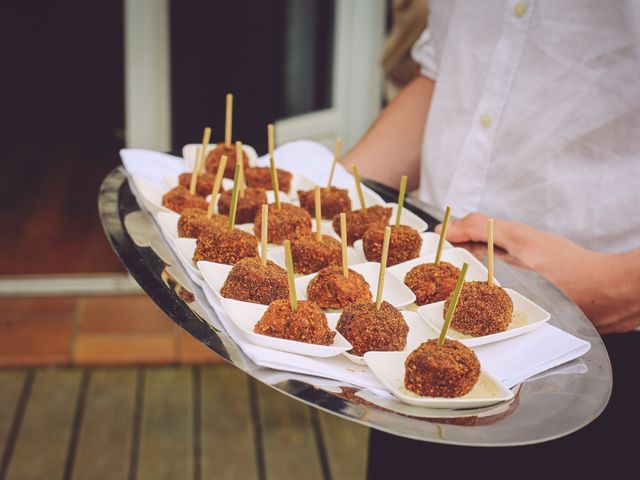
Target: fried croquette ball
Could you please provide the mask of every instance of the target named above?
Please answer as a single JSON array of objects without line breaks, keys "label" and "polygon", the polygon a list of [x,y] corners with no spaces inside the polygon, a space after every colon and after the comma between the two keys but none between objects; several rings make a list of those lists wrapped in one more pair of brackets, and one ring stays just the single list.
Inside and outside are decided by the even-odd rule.
[{"label": "fried croquette ball", "polygon": [[348,271],[348,277],[343,276],[342,267],[330,266],[322,269],[318,273],[309,283],[307,287],[307,297],[322,308],[339,309],[343,309],[353,303],[363,303],[371,301],[372,297],[369,285],[362,275],[350,269]]},{"label": "fried croquette ball", "polygon": [[[467,335],[482,336],[501,332],[507,329],[512,319],[513,309],[513,302],[505,290],[496,285],[490,287],[487,282],[471,281],[463,284],[457,306],[450,325],[457,331]],[[447,311],[450,301],[450,297],[445,301],[444,311]]]},{"label": "fried croquette ball", "polygon": [[330,329],[324,312],[311,301],[298,301],[296,310],[292,311],[289,300],[274,300],[269,306],[254,328],[254,332],[274,337],[321,345],[329,345],[333,343],[336,332]]}]

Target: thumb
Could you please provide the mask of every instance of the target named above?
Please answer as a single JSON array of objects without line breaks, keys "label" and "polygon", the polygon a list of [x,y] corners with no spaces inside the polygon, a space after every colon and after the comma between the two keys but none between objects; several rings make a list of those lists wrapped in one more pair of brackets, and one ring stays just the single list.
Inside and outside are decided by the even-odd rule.
[{"label": "thumb", "polygon": [[[487,222],[488,218],[486,215],[478,213],[472,213],[460,219],[450,221],[446,234],[446,240],[456,243],[473,242],[487,242]],[[440,223],[435,229],[436,233],[441,233],[442,225]]]}]

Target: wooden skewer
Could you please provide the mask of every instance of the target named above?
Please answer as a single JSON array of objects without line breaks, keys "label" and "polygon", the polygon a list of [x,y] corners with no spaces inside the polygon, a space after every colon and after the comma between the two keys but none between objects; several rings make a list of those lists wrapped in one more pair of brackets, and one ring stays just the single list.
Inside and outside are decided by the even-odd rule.
[{"label": "wooden skewer", "polygon": [[199,173],[199,161],[200,153],[199,155],[200,148],[199,145],[196,149],[193,168],[191,177],[190,182],[189,191],[192,196],[196,192],[197,180]]},{"label": "wooden skewer", "polygon": [[434,265],[438,266],[440,262],[443,248],[446,238],[446,234],[448,226],[450,219],[451,210],[450,206],[447,206],[446,209],[441,231],[438,245]]},{"label": "wooden skewer", "polygon": [[357,191],[360,203],[361,209],[366,216],[367,214],[367,210],[361,185],[361,181],[359,175],[358,170],[356,165],[353,165],[352,169],[353,175],[355,179]]},{"label": "wooden skewer", "polygon": [[227,155],[222,155],[219,163],[211,194],[211,200],[210,200],[207,212],[207,217],[210,219],[213,215],[214,206],[216,202],[220,189],[227,161]]},{"label": "wooden skewer", "polygon": [[460,294],[464,281],[468,266],[465,262],[462,267],[448,308],[445,317],[438,341],[438,346],[442,346],[444,342],[448,330],[459,299]]},{"label": "wooden skewer", "polygon": [[401,177],[400,189],[399,192],[397,211],[395,223],[396,227],[400,225],[401,216],[405,197],[407,181],[407,176],[405,175]]},{"label": "wooden skewer", "polygon": [[236,164],[234,175],[234,184],[232,192],[230,209],[229,216],[229,230],[232,230],[234,227],[236,211],[237,206],[239,185],[240,167],[238,163]]},{"label": "wooden skewer", "polygon": [[343,271],[343,276],[348,279],[349,272],[348,267],[347,240],[346,213],[340,213],[341,240],[342,265]]},{"label": "wooden skewer", "polygon": [[262,214],[261,237],[261,260],[262,266],[267,266],[267,243],[268,221],[268,205],[264,204],[262,206]]},{"label": "wooden skewer", "polygon": [[290,241],[285,239],[284,243],[285,255],[285,259],[287,270],[290,299],[292,311],[296,311],[298,305],[294,279],[294,273]]},{"label": "wooden skewer", "polygon": [[330,188],[331,186],[337,161],[340,155],[342,140],[339,136],[336,140],[335,148],[334,152],[334,156],[327,186],[327,188]]},{"label": "wooden skewer", "polygon": [[274,192],[276,208],[279,211],[281,208],[279,193],[279,185],[277,176],[277,172],[275,164],[275,157],[274,153],[275,143],[274,124],[268,124],[268,147],[270,162],[270,171],[273,190]]},{"label": "wooden skewer", "polygon": [[488,266],[488,283],[489,287],[493,287],[494,283],[494,251],[493,228],[494,219],[489,219],[487,222],[488,246],[488,258],[487,262]]},{"label": "wooden skewer", "polygon": [[202,146],[199,157],[199,170],[200,174],[204,173],[205,169],[205,162],[206,154],[210,140],[211,134],[211,128],[206,126],[203,132]]},{"label": "wooden skewer", "polygon": [[379,275],[377,292],[376,299],[376,309],[379,310],[382,302],[384,284],[384,280],[389,248],[391,229],[391,227],[387,226],[385,228],[381,259]]},{"label": "wooden skewer", "polygon": [[225,147],[231,147],[232,131],[232,120],[233,100],[233,96],[230,92],[226,96],[225,126]]},{"label": "wooden skewer", "polygon": [[320,186],[316,185],[314,195],[315,212],[316,226],[316,239],[319,243],[322,239],[321,210],[321,203]]},{"label": "wooden skewer", "polygon": [[240,165],[239,188],[239,192],[240,198],[245,198],[245,192],[246,184],[245,186],[244,168],[243,155],[242,142],[236,141],[235,146],[236,144],[236,164]]}]

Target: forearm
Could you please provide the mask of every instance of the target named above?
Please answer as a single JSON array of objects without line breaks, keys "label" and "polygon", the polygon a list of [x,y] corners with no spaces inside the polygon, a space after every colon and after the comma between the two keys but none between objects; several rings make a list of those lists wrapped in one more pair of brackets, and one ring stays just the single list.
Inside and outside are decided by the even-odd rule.
[{"label": "forearm", "polygon": [[394,187],[399,186],[401,175],[409,175],[409,189],[417,188],[419,180],[420,154],[425,124],[435,83],[424,76],[419,76],[406,86],[398,95],[383,111],[360,142],[341,160],[347,168],[356,163],[362,176],[369,178]]}]

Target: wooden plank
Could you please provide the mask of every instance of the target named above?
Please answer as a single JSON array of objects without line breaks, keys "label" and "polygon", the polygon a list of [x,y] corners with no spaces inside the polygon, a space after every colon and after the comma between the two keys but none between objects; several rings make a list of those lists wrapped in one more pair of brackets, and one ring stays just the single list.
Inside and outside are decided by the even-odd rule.
[{"label": "wooden plank", "polygon": [[9,436],[14,420],[27,373],[23,370],[16,370],[14,371],[0,371],[0,459],[2,459],[8,445]]},{"label": "wooden plank", "polygon": [[317,413],[328,462],[331,478],[340,479],[345,478],[357,480],[366,478],[366,472],[368,453],[368,445],[369,429],[365,427],[330,414],[318,411]]},{"label": "wooden plank", "polygon": [[289,398],[259,383],[258,388],[258,400],[264,455],[265,471],[267,480],[294,479],[304,478],[306,480],[319,479],[323,478],[322,465],[311,420],[310,409],[302,403]]},{"label": "wooden plank", "polygon": [[137,373],[136,369],[126,369],[99,369],[92,372],[88,387],[82,424],[78,438],[78,442],[72,474],[73,479],[99,478],[103,480],[118,479],[126,479],[129,472]]},{"label": "wooden plank", "polygon": [[64,471],[82,374],[82,370],[51,369],[49,370],[37,370],[22,424],[16,440],[15,450],[9,464],[6,480],[38,480],[46,478],[63,478]]},{"label": "wooden plank", "polygon": [[201,462],[203,479],[258,479],[258,473],[255,442],[255,431],[251,411],[249,387],[249,377],[238,369],[224,365],[220,365],[201,369]]},{"label": "wooden plank", "polygon": [[191,369],[184,367],[180,368],[149,368],[145,370],[145,384],[143,397],[142,418],[136,480],[186,479],[193,478],[194,467],[193,438],[193,375]]}]

